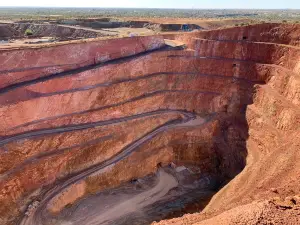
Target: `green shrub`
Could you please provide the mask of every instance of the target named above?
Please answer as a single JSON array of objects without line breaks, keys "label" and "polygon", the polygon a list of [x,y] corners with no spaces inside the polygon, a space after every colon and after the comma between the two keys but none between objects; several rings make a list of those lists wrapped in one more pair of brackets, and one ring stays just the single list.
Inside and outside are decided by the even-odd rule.
[{"label": "green shrub", "polygon": [[26,29],[25,34],[27,36],[33,35],[33,33],[31,29]]}]

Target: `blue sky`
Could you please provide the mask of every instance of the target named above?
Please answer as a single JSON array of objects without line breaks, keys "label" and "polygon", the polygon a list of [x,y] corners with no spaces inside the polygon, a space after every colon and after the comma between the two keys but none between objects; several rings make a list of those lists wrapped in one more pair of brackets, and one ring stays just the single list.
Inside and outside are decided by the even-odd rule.
[{"label": "blue sky", "polygon": [[150,8],[268,8],[266,9],[275,8],[281,8],[300,9],[300,0],[103,0],[37,0],[1,0],[0,6],[47,6],[66,7],[70,6],[75,7],[117,7]]}]

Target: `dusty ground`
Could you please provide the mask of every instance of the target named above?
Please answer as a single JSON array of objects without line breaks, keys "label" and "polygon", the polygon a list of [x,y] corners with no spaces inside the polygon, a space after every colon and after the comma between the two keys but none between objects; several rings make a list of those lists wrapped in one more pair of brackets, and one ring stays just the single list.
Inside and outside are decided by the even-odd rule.
[{"label": "dusty ground", "polygon": [[180,219],[161,222],[159,223],[152,223],[155,224],[160,224],[165,225],[169,224],[178,225],[184,224],[207,225],[205,224],[214,225],[242,225],[247,224],[251,225],[258,224],[291,225],[295,225],[300,223],[300,212],[299,196],[294,196],[283,200],[277,199],[268,200],[264,201],[255,201],[249,204],[234,208],[211,218],[207,220],[204,215],[200,216],[194,215],[188,215]]},{"label": "dusty ground", "polygon": [[[207,177],[200,179],[183,167],[183,170],[168,169],[161,169],[154,175],[136,180],[117,188],[107,191],[101,192],[92,197],[83,200],[64,210],[58,215],[54,217],[50,215],[44,218],[44,224],[95,224],[149,224],[155,218],[159,219],[164,218],[171,212],[176,210],[181,211],[187,205],[197,198],[209,198],[211,194],[210,188],[214,186],[208,182],[209,178]],[[189,192],[196,191],[200,193],[192,195]]]},{"label": "dusty ground", "polygon": [[[94,28],[81,25],[74,25],[60,24],[56,25],[54,21],[48,22],[44,20],[42,24],[40,21],[35,21],[24,23],[25,22],[19,23],[19,21],[0,21],[0,47],[13,47],[22,46],[28,44],[38,44],[66,41],[70,40],[101,37],[103,39],[136,36],[144,36],[158,34],[167,34],[175,31],[162,31],[159,25],[161,24],[165,25],[174,24],[179,24],[179,28],[176,32],[180,32],[180,26],[183,24],[194,24],[199,26],[199,29],[203,29],[207,30],[234,26],[237,24],[254,22],[248,19],[222,19],[224,20],[216,19],[182,19],[170,18],[166,19],[160,18],[161,19],[145,18],[124,18],[120,17],[118,18],[111,18],[109,19],[133,23],[143,21],[155,24],[149,27],[134,27],[134,24],[130,27],[106,28]],[[34,34],[33,37],[24,37],[24,34],[27,29],[32,30]]]},{"label": "dusty ground", "polygon": [[140,21],[145,21],[143,20],[149,21],[154,23],[169,24],[196,24],[204,28],[205,29],[209,29],[224,28],[227,26],[235,26],[235,24],[248,23],[255,22],[249,19],[240,18],[232,19],[215,19],[199,18],[195,19],[191,18],[146,18],[132,17],[128,17],[126,18],[120,18],[125,20]]}]

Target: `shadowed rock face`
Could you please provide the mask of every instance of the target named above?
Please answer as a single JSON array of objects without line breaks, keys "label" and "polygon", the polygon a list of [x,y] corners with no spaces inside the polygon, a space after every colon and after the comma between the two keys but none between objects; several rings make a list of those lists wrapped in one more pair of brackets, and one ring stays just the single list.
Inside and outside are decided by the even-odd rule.
[{"label": "shadowed rock face", "polygon": [[[4,49],[0,51],[0,104],[0,161],[0,206],[1,224],[17,223],[26,224],[43,224],[45,212],[59,213],[63,208],[97,192],[117,187],[122,183],[154,173],[158,164],[163,166],[171,163],[196,166],[204,174],[216,179],[215,189],[226,184],[212,199],[204,211],[212,216],[237,206],[278,195],[284,197],[299,193],[299,164],[300,86],[300,70],[299,25],[260,24],[250,26],[203,32],[166,35],[167,39],[183,41],[189,48],[178,50],[166,47],[162,36],[140,37],[80,43],[24,49]],[[34,199],[40,202],[28,216],[22,216]],[[192,223],[205,219],[199,216],[188,220]],[[270,192],[270,188],[276,188],[276,192]]]}]

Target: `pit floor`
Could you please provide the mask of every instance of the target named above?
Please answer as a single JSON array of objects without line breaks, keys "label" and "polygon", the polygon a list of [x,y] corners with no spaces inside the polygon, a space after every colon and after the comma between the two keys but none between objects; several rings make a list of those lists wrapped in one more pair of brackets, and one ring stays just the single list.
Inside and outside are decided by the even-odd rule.
[{"label": "pit floor", "polygon": [[160,168],[156,173],[143,178],[134,180],[124,184],[117,188],[103,191],[79,201],[71,206],[67,207],[58,215],[52,215],[46,211],[43,214],[45,225],[96,225],[100,224],[123,225],[127,224],[140,225],[150,224],[154,221],[159,221],[163,219],[177,217],[187,213],[199,212],[207,203],[214,193],[217,181],[208,175],[201,174],[200,170],[194,166],[182,166],[173,168],[169,167]]}]

